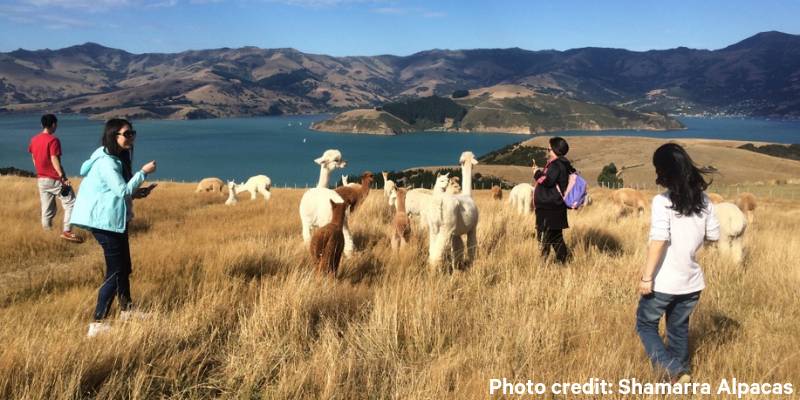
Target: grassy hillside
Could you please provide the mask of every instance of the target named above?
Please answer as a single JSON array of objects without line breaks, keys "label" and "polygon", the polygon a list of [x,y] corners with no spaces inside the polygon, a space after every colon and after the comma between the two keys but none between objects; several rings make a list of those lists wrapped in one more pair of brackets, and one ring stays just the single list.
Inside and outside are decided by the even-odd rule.
[{"label": "grassy hillside", "polygon": [[603,105],[587,103],[572,99],[538,93],[520,85],[499,85],[476,90],[468,96],[453,99],[435,96],[407,99],[402,101],[386,103],[375,111],[364,109],[342,113],[328,120],[315,124],[314,129],[338,132],[384,133],[387,127],[381,126],[374,130],[364,130],[366,120],[374,120],[373,112],[388,113],[409,125],[391,133],[427,130],[461,132],[498,132],[528,134],[568,130],[598,130],[621,129],[656,130],[681,129],[685,127],[680,122],[663,114],[653,113],[641,113]]},{"label": "grassy hillside", "polygon": [[[626,185],[654,188],[655,173],[652,163],[652,155],[656,148],[668,141],[673,141],[684,146],[698,165],[711,167],[717,171],[709,177],[719,186],[759,182],[764,183],[800,179],[800,162],[759,153],[740,148],[746,142],[721,140],[691,139],[678,139],[672,140],[640,137],[586,136],[569,136],[565,138],[570,145],[570,151],[567,156],[590,183],[594,184],[598,175],[604,166],[612,162],[618,167],[629,166],[639,166],[625,171],[623,176]],[[547,148],[550,135],[527,140],[518,145],[511,145],[504,149],[500,149],[487,155],[487,164],[505,164],[509,166],[477,164],[475,172],[494,175],[512,182],[529,182],[531,178],[530,171],[530,157],[539,154],[541,148]],[[766,143],[758,143],[761,147]],[[537,158],[537,164],[542,165]]]},{"label": "grassy hillside", "polygon": [[[533,237],[533,217],[517,217],[483,191],[474,192],[480,211],[478,259],[471,269],[450,275],[429,272],[425,265],[425,236],[416,228],[410,247],[395,255],[386,236],[388,216],[381,193],[375,191],[350,220],[358,254],[344,261],[337,279],[315,276],[301,243],[297,206],[303,191],[275,189],[270,204],[242,199],[237,206],[226,207],[221,196],[193,194],[194,184],[161,183],[149,199],[136,201],[136,219],[130,229],[133,258],[132,290],[135,302],[152,318],[128,323],[113,319],[113,334],[91,340],[84,338],[104,268],[101,249],[92,239],[81,245],[67,244],[39,227],[39,206],[34,179],[0,176],[0,217],[3,221],[3,239],[0,243],[0,398],[230,398],[457,399],[486,397],[489,378],[582,382],[593,376],[616,382],[620,378],[655,379],[634,330],[638,270],[645,257],[647,218],[614,219],[605,190],[592,191],[596,204],[571,218],[566,242],[575,250],[575,261],[565,269],[540,260]],[[799,382],[800,309],[794,307],[800,272],[794,265],[800,253],[800,239],[795,233],[800,217],[799,203],[775,198],[760,198],[754,225],[748,230],[746,266],[738,268],[721,260],[712,249],[701,250],[699,261],[706,271],[707,286],[691,323],[694,375],[698,381],[716,384],[722,377],[751,382]]]}]

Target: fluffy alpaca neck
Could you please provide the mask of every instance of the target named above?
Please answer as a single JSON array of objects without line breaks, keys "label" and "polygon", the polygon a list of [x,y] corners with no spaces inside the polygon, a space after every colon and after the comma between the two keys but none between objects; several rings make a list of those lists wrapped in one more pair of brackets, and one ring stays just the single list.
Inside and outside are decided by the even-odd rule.
[{"label": "fluffy alpaca neck", "polygon": [[359,195],[359,197],[363,199],[364,197],[365,199],[368,194],[370,189],[371,182],[370,180],[365,178],[361,180],[361,185]]},{"label": "fluffy alpaca neck", "polygon": [[432,194],[435,196],[440,195],[445,193],[447,188],[448,183],[446,182],[440,185],[438,181],[432,189]]},{"label": "fluffy alpaca neck", "polygon": [[347,206],[343,207],[335,208],[333,211],[331,222],[329,224],[333,226],[334,229],[338,230],[342,230],[345,213]]},{"label": "fluffy alpaca neck", "polygon": [[328,187],[329,179],[329,175],[332,172],[323,166],[321,166],[320,169],[320,173],[317,185],[316,187],[319,188],[326,188]]},{"label": "fluffy alpaca neck", "polygon": [[406,214],[406,210],[405,205],[406,194],[398,192],[396,202],[396,210],[398,214]]},{"label": "fluffy alpaca neck", "polygon": [[469,196],[471,196],[472,180],[472,164],[469,160],[462,167],[462,180],[461,178],[462,185],[462,194]]}]

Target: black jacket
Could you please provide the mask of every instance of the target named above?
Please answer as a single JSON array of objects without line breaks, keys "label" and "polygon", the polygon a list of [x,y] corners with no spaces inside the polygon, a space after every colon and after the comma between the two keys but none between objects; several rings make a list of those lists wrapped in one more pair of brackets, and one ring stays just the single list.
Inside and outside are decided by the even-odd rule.
[{"label": "black jacket", "polygon": [[[534,201],[536,209],[566,209],[566,205],[563,200],[562,193],[564,193],[569,183],[569,174],[576,172],[569,160],[563,157],[560,157],[548,163],[544,170],[537,170],[534,175],[534,179],[537,183],[535,190]],[[560,193],[556,186],[560,189]]]}]

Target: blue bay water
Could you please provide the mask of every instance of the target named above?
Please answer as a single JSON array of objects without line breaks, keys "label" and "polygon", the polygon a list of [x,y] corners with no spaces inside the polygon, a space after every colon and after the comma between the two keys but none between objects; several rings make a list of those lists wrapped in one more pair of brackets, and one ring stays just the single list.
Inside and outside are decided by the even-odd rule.
[{"label": "blue bay water", "polygon": [[[151,159],[158,160],[158,171],[153,178],[193,181],[210,176],[240,181],[252,175],[263,174],[270,176],[275,185],[314,185],[318,179],[319,168],[312,160],[329,148],[340,149],[349,164],[341,173],[357,176],[362,171],[398,170],[416,166],[441,165],[455,165],[462,150],[471,150],[478,156],[508,144],[527,139],[532,136],[505,134],[421,133],[393,136],[355,135],[317,132],[307,129],[311,122],[324,119],[326,115],[315,115],[179,121],[133,121],[138,135],[134,163],[136,168]],[[662,132],[642,131],[562,132],[557,135],[607,135],[673,138],[708,138],[793,143],[800,143],[800,122],[723,118],[712,119],[696,118],[682,118],[687,130]],[[62,141],[63,161],[69,175],[77,175],[80,165],[98,145],[103,123],[80,116],[60,116],[57,134]],[[27,147],[31,136],[39,131],[39,115],[2,115],[0,119],[0,167],[12,166],[29,170],[33,169]],[[338,171],[331,176],[332,181],[340,176]]]}]

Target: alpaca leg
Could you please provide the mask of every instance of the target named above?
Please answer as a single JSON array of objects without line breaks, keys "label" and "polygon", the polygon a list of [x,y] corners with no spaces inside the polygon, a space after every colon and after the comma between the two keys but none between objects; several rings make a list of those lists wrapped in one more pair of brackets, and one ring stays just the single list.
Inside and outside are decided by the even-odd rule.
[{"label": "alpaca leg", "polygon": [[726,259],[730,258],[731,247],[730,238],[723,236],[718,240],[717,246],[719,251],[720,257]]},{"label": "alpaca leg", "polygon": [[312,234],[311,230],[312,230],[311,224],[304,220],[302,222],[302,227],[301,231],[303,239],[303,241],[305,245],[309,245],[311,239]]},{"label": "alpaca leg", "polygon": [[476,228],[467,233],[467,256],[466,260],[467,265],[471,264],[475,260],[476,256],[478,243],[477,242],[477,237]]},{"label": "alpaca leg", "polygon": [[265,200],[265,201],[269,201],[271,194],[267,189],[263,188],[259,188],[258,191],[259,195],[260,193]]},{"label": "alpaca leg", "polygon": [[432,232],[433,240],[429,250],[429,264],[434,270],[439,267],[441,263],[443,258],[443,254],[447,246],[448,235],[444,232],[440,230],[437,234]]},{"label": "alpaca leg", "polygon": [[256,194],[257,192],[255,188],[251,189],[248,190],[248,191],[251,195],[251,200],[255,200],[256,198]]},{"label": "alpaca leg", "polygon": [[451,270],[459,269],[464,255],[464,243],[460,235],[453,235],[451,238],[452,251]]},{"label": "alpaca leg", "polygon": [[730,241],[730,256],[732,261],[736,264],[740,264],[743,259],[743,237],[737,237]]},{"label": "alpaca leg", "polygon": [[353,239],[350,232],[347,220],[343,221],[343,227],[342,231],[344,238],[344,256],[347,258],[353,257],[354,247]]}]

